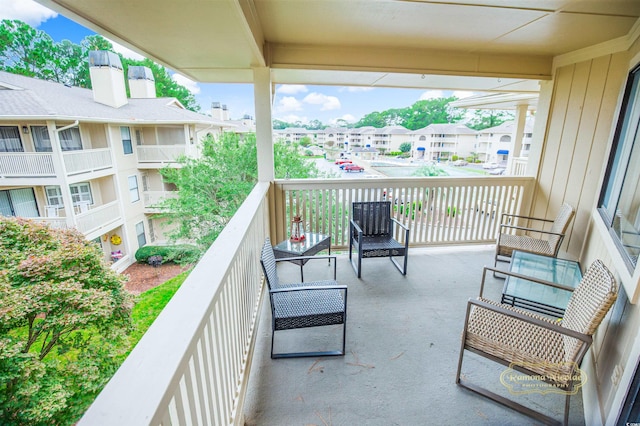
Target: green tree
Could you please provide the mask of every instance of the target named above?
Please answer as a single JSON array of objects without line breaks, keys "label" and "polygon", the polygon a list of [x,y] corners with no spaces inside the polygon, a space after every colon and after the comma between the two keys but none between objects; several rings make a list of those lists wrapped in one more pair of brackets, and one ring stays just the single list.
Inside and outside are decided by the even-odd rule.
[{"label": "green tree", "polygon": [[454,123],[460,121],[465,116],[463,112],[449,106],[449,103],[458,99],[455,97],[449,97],[447,98],[441,98],[421,100],[413,104],[408,111],[404,114],[402,125],[408,129],[415,130],[425,127],[432,124]]},{"label": "green tree", "polygon": [[312,144],[312,140],[309,136],[305,136],[301,138],[299,142],[300,146],[305,147],[307,147],[311,145]]},{"label": "green tree", "polygon": [[514,120],[514,116],[512,112],[499,110],[474,110],[473,118],[468,123],[468,127],[469,127],[475,130],[481,130],[497,126],[505,122],[505,121]]},{"label": "green tree", "polygon": [[412,146],[410,142],[403,142],[405,143],[401,143],[399,147],[399,150],[404,153],[407,153],[411,151]]},{"label": "green tree", "polygon": [[[167,168],[160,170],[166,182],[174,184],[177,189],[177,197],[164,200],[160,205],[170,225],[169,236],[174,241],[192,240],[201,250],[206,250],[217,237],[257,182],[257,153],[255,135],[252,134],[242,139],[237,134],[225,133],[217,140],[210,136],[204,140],[201,158],[180,158],[180,168]],[[313,162],[301,157],[296,146],[276,142],[274,146],[275,172],[276,178],[300,178],[317,177],[319,173]]]},{"label": "green tree", "polygon": [[0,359],[0,417],[5,425],[73,423],[81,413],[76,401],[94,397],[116,369],[122,354],[115,353],[116,342],[122,340],[130,323],[131,297],[124,289],[122,276],[111,270],[104,261],[102,253],[94,243],[88,241],[77,230],[54,230],[45,225],[23,219],[0,218]]},{"label": "green tree", "polygon": [[50,36],[42,31],[38,30],[19,20],[2,20],[0,23],[0,63],[3,70],[13,73],[42,79],[46,79],[52,75],[47,71],[52,61],[54,43]]}]

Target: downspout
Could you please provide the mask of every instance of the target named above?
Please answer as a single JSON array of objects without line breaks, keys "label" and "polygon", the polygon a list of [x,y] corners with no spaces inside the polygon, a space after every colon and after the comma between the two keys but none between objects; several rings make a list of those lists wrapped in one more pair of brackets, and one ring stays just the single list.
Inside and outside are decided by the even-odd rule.
[{"label": "downspout", "polygon": [[[75,213],[72,199],[69,188],[67,172],[65,161],[60,143],[59,132],[75,127],[79,125],[79,120],[77,120],[73,123],[61,128],[56,128],[54,123],[48,123],[48,128],[52,128],[54,135],[55,150],[57,153],[60,162],[60,166],[62,173],[61,180],[62,178],[61,192],[65,208],[66,216],[66,221],[68,226],[76,226]],[[52,150],[54,149],[52,145]]]}]

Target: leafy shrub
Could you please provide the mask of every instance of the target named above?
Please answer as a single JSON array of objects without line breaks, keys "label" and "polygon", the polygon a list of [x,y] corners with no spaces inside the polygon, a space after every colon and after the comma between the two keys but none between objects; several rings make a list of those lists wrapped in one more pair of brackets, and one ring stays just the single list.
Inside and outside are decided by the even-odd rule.
[{"label": "leafy shrub", "polygon": [[459,159],[459,156],[457,155],[452,155],[451,157],[451,161],[455,161]]},{"label": "leafy shrub", "polygon": [[182,245],[160,246],[147,245],[140,248],[136,251],[135,256],[136,260],[141,263],[147,263],[150,256],[162,256],[162,263],[171,262],[180,264],[193,263],[197,262],[201,254],[197,247],[191,245],[183,244]]}]

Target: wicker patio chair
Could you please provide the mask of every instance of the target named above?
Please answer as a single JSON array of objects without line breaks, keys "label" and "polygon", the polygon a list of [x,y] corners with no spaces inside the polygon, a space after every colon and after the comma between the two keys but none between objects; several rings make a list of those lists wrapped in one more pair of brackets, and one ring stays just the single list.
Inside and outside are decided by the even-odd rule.
[{"label": "wicker patio chair", "polygon": [[[479,297],[468,301],[456,379],[457,384],[504,405],[547,423],[559,423],[555,419],[475,384],[462,379],[461,372],[464,350],[469,351],[509,367],[505,372],[515,371],[539,378],[566,395],[563,423],[568,425],[570,396],[579,390],[581,377],[579,367],[592,342],[592,336],[617,297],[617,287],[613,276],[600,260],[596,260],[589,268],[572,294],[563,318],[557,321],[536,314],[483,298],[482,293],[487,272],[495,268],[485,268]],[[532,278],[531,280],[544,285],[549,283]]]},{"label": "wicker patio chair", "polygon": [[[352,217],[350,224],[349,259],[358,277],[361,278],[361,264],[363,258],[384,257],[389,257],[391,261],[402,274],[406,276],[409,236],[409,229],[391,216],[391,202],[387,201],[378,202],[352,202]],[[404,244],[399,243],[394,237],[393,227],[394,223],[404,230]],[[404,260],[402,266],[395,260],[393,256],[403,256]],[[352,254],[354,248],[357,253],[357,259],[353,261]]]},{"label": "wicker patio chair", "polygon": [[[344,356],[345,350],[347,307],[347,286],[338,284],[336,280],[336,256],[310,256],[275,259],[271,242],[268,237],[264,243],[261,256],[261,263],[268,286],[272,317],[271,358],[313,357],[320,356]],[[313,352],[274,353],[275,331],[312,327],[325,326],[343,323],[342,340],[342,349],[337,351]],[[311,260],[313,259],[333,259],[333,280],[328,280],[294,283],[281,283],[277,273],[276,262],[296,260]]]},{"label": "wicker patio chair", "polygon": [[[559,250],[569,224],[574,215],[574,207],[564,202],[554,220],[503,213],[499,233],[497,240],[494,266],[500,261],[509,262],[514,250],[529,252],[546,256],[556,257]],[[537,225],[528,227],[515,225],[516,220]],[[553,223],[548,231],[543,229],[544,223]]]}]

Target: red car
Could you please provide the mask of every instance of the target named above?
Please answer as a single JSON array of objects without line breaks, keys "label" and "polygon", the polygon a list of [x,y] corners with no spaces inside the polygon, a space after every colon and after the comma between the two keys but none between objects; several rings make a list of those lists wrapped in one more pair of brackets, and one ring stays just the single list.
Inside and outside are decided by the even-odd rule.
[{"label": "red car", "polygon": [[347,159],[337,159],[335,162],[336,165],[346,164],[348,163],[352,163],[352,161]]},{"label": "red car", "polygon": [[363,172],[364,170],[364,168],[358,165],[352,164],[348,164],[344,166],[343,170],[347,172]]}]

